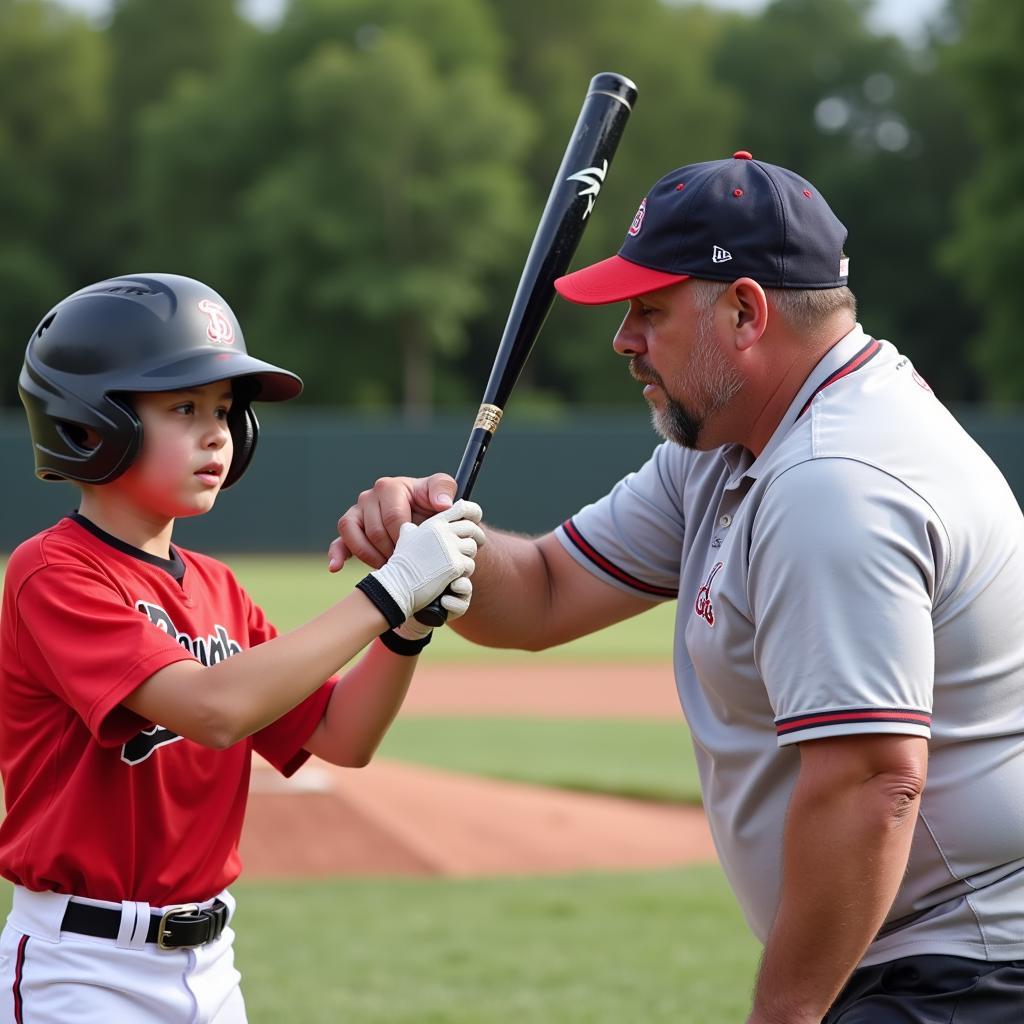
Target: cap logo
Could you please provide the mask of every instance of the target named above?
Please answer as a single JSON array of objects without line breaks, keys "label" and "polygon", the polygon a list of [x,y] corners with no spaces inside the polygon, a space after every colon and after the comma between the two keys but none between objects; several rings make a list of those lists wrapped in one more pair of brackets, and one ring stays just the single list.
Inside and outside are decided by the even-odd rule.
[{"label": "cap logo", "polygon": [[647,203],[647,196],[642,201],[635,215],[628,231],[628,236],[636,236],[640,230],[645,216]]},{"label": "cap logo", "polygon": [[583,221],[590,215],[605,178],[609,162],[605,159],[602,167],[592,166],[568,176],[566,181],[578,181],[588,186],[576,194],[579,197],[587,196],[588,204],[581,218]]},{"label": "cap logo", "polygon": [[206,330],[206,335],[209,341],[214,344],[234,344],[234,333],[233,326],[224,309],[220,304],[208,299],[202,299],[197,304],[200,311],[210,320]]},{"label": "cap logo", "polygon": [[731,252],[717,245],[714,244],[712,254],[712,262],[716,264],[727,262],[733,258]]},{"label": "cap logo", "polygon": [[839,265],[839,277],[848,277],[849,273],[849,257],[841,257]]}]

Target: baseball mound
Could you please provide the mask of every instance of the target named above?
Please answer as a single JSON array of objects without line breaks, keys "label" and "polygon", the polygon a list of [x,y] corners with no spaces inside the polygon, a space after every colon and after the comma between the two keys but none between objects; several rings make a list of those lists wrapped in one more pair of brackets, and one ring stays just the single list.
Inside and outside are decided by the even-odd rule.
[{"label": "baseball mound", "polygon": [[[255,765],[241,850],[247,878],[344,875],[430,875],[454,877],[667,867],[716,857],[702,812],[695,808],[649,804],[617,798],[490,780],[380,759],[363,769],[343,769],[317,762],[306,766],[292,780],[284,780],[264,763]],[[402,714],[501,714],[604,717],[675,717],[679,715],[669,666],[630,667],[628,688],[622,684],[622,667],[546,664],[524,673],[518,666],[489,665],[482,681],[479,667],[421,667]]]}]

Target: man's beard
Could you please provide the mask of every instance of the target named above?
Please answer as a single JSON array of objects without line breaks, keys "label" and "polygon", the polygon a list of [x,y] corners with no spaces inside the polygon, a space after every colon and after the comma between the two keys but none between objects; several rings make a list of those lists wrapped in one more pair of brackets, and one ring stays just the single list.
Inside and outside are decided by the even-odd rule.
[{"label": "man's beard", "polygon": [[701,313],[697,326],[692,356],[681,381],[700,404],[700,408],[688,407],[672,395],[660,376],[637,357],[631,361],[631,372],[636,379],[660,386],[665,396],[662,409],[652,404],[651,415],[653,429],[662,437],[687,448],[696,449],[709,416],[726,406],[742,388],[743,381],[738,372],[727,363],[713,341],[713,309]]}]

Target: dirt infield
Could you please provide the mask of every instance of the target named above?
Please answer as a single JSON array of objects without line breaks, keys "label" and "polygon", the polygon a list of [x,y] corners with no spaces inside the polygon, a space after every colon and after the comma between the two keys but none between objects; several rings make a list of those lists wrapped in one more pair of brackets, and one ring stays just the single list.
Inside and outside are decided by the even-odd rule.
[{"label": "dirt infield", "polygon": [[666,664],[604,664],[586,665],[546,661],[533,665],[505,664],[462,665],[420,668],[402,710],[402,715],[510,714],[565,717],[614,718],[679,718],[680,712],[671,666]]},{"label": "dirt infield", "polygon": [[[340,769],[319,762],[305,766],[292,780],[285,780],[263,763],[254,768],[247,819],[241,846],[247,878],[325,876],[344,874],[464,876],[664,867],[715,858],[703,813],[693,808],[660,805],[503,782],[380,760],[363,769]],[[421,667],[402,715],[463,714],[662,718],[679,715],[669,666],[562,666],[548,662],[525,671],[518,666]]]}]

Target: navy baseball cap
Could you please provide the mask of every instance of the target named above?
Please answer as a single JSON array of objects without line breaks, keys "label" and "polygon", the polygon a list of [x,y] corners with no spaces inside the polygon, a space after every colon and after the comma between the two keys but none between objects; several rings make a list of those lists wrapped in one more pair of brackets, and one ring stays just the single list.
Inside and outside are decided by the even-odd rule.
[{"label": "navy baseball cap", "polygon": [[848,233],[818,191],[809,182],[788,169],[752,159],[751,153],[741,150],[728,159],[695,164],[673,170],[656,182],[640,205],[618,254],[555,280],[556,289],[565,299],[582,304],[602,304],[620,301],[651,292],[690,277],[728,282],[748,276],[766,288],[825,289],[846,285],[849,261],[842,250]]}]

